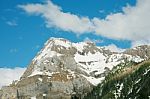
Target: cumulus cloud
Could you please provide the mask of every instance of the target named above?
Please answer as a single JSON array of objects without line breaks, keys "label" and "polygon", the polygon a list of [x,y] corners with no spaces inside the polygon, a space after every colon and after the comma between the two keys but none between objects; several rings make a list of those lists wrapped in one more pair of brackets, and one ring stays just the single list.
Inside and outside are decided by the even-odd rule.
[{"label": "cumulus cloud", "polygon": [[105,46],[104,45],[105,49],[107,49],[113,52],[122,52],[126,50],[118,47],[114,44],[109,44],[111,45]]},{"label": "cumulus cloud", "polygon": [[84,39],[84,42],[92,42],[96,44],[103,43],[103,40],[97,39],[91,39],[87,37]]},{"label": "cumulus cloud", "polygon": [[149,10],[150,12],[150,0],[137,0],[137,3],[135,7],[128,6],[123,8],[123,13],[117,13],[108,15],[106,18],[101,20],[97,18],[95,18],[92,20],[95,25],[95,31],[96,33],[104,36],[109,38],[118,39],[122,39],[129,40],[133,41],[146,39],[150,39],[150,37],[148,36],[150,33],[150,15]]},{"label": "cumulus cloud", "polygon": [[118,40],[122,39],[123,40],[131,40],[132,42],[139,41],[144,41],[150,39],[150,36],[148,36],[150,31],[150,12],[149,14],[150,8],[150,0],[137,0],[136,6],[132,6],[128,5],[128,6],[121,8],[123,9],[123,13],[113,13],[109,15],[107,15],[105,19],[101,19],[96,17],[92,19],[87,18],[89,17],[78,16],[74,14],[68,12],[68,13],[63,12],[62,8],[54,4],[50,1],[46,1],[48,2],[44,4],[35,4],[19,5],[19,8],[21,8],[27,12],[27,13],[35,15],[39,15],[45,18],[47,27],[55,27],[61,29],[65,31],[71,31],[75,33],[80,34],[90,32],[109,38]]},{"label": "cumulus cloud", "polygon": [[0,76],[1,74],[0,79],[0,89],[3,85],[4,86],[8,85],[12,83],[12,81],[16,80],[20,80],[19,79],[24,72],[26,68],[23,68],[17,67],[13,69],[9,68],[0,68]]},{"label": "cumulus cloud", "polygon": [[142,45],[150,45],[150,39],[148,40],[140,40],[132,42],[131,46],[132,48]]},{"label": "cumulus cloud", "polygon": [[47,25],[47,27],[56,27],[65,31],[70,31],[78,33],[90,32],[92,30],[93,26],[88,17],[80,17],[76,15],[72,14],[68,12],[69,13],[64,13],[61,8],[61,7],[58,6],[53,4],[51,1],[47,1],[47,3],[45,4],[33,4],[21,5],[17,6],[25,10],[27,13],[32,14],[40,15],[44,18],[45,18]]}]

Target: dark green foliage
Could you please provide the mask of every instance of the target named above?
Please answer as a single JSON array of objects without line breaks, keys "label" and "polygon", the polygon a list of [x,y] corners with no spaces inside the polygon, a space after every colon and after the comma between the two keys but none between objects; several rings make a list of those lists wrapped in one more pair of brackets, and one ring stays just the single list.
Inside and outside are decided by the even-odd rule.
[{"label": "dark green foliage", "polygon": [[[129,63],[121,64],[113,68],[112,70],[113,71],[108,74],[103,82],[93,89],[93,91],[88,94],[85,98],[86,99],[130,99],[149,99],[150,93],[150,62],[145,62],[140,64],[136,64],[132,62],[127,62]],[[131,67],[132,66],[137,66],[137,68],[133,69],[131,73],[130,71],[130,74],[125,74],[127,75],[120,76],[121,72],[127,67]]]}]

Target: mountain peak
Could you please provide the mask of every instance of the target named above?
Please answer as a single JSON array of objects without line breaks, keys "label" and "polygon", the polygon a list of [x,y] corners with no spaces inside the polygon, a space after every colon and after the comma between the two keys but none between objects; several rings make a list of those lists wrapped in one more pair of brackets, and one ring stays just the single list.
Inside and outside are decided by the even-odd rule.
[{"label": "mountain peak", "polygon": [[[57,66],[55,67],[56,64],[61,62],[61,64],[66,64],[66,63],[74,65],[75,64],[79,65],[78,69],[79,68],[80,68],[79,71],[81,71],[80,69],[83,68],[85,69],[84,72],[86,74],[92,73],[95,69],[101,68],[100,72],[104,71],[105,66],[109,68],[110,69],[112,69],[113,65],[115,65],[121,62],[125,59],[128,58],[129,60],[133,60],[137,59],[138,60],[142,60],[138,57],[132,57],[131,55],[127,55],[122,53],[113,53],[100,47],[97,47],[94,43],[90,42],[85,42],[73,43],[63,38],[54,38],[52,37],[46,42],[43,48],[36,56],[32,61],[30,66],[28,66],[32,69],[28,69],[24,76],[25,77],[31,76],[33,74],[35,75],[36,73],[34,72],[40,71],[40,75],[42,70],[43,73],[43,68],[41,71],[42,66],[49,64],[50,66],[54,65],[54,68],[58,68]],[[71,68],[71,69],[75,67],[70,66],[69,69]],[[68,61],[63,58],[65,58],[67,59],[69,57]],[[99,66],[102,62],[102,66],[103,67]],[[56,63],[55,65],[54,63],[54,59]],[[67,62],[72,62],[70,63]]]},{"label": "mountain peak", "polygon": [[[119,53],[115,53],[108,51],[110,50],[105,50],[105,48],[97,47],[94,43],[90,42],[85,42],[73,43],[68,40],[61,38],[50,38],[45,44],[44,46],[31,62],[27,69],[24,73],[20,79],[14,86],[19,90],[9,88],[15,92],[16,94],[17,90],[20,94],[25,93],[27,97],[28,96],[37,96],[42,93],[42,94],[52,96],[55,91],[56,94],[57,92],[56,97],[60,91],[61,96],[68,95],[72,96],[73,94],[71,93],[75,93],[77,95],[85,94],[90,91],[93,86],[96,86],[104,80],[106,75],[116,66],[121,63],[125,63],[129,61],[132,61],[136,63],[141,62],[145,59],[136,53],[142,53],[142,51],[146,53],[142,54],[143,55],[149,55],[146,48],[141,48],[139,49],[143,49],[138,52],[136,51],[130,51],[126,53],[125,52]],[[27,88],[32,89],[27,91],[26,90]],[[131,55],[134,53],[136,55]],[[60,99],[58,98],[53,98],[56,99]],[[84,91],[87,90],[87,92]],[[133,50],[135,49],[130,49]]]},{"label": "mountain peak", "polygon": [[79,44],[84,46],[87,45],[91,45],[95,46],[94,42],[90,41],[86,41],[75,43],[69,41],[68,39],[60,38],[50,37],[52,38],[49,38],[45,44],[46,45],[50,44],[48,43],[53,43],[54,45],[58,45],[63,46],[67,48],[68,47],[74,46],[78,46]]},{"label": "mountain peak", "polygon": [[57,38],[51,37],[45,44],[45,46],[50,45],[57,45],[62,46],[67,48],[71,46],[71,42],[69,40],[62,38]]}]

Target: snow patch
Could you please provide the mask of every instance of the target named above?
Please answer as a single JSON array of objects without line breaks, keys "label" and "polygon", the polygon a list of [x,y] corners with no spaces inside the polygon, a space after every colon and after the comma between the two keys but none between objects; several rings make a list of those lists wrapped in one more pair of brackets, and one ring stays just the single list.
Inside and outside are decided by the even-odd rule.
[{"label": "snow patch", "polygon": [[37,69],[35,69],[32,73],[32,74],[27,77],[31,77],[37,75],[45,75],[52,76],[53,72],[50,73],[50,72],[41,71]]},{"label": "snow patch", "polygon": [[46,96],[46,94],[43,94],[43,96]]},{"label": "snow patch", "polygon": [[87,43],[83,42],[79,42],[81,43],[73,43],[73,47],[74,47],[80,52],[82,52],[84,48],[84,46],[87,46]]},{"label": "snow patch", "polygon": [[42,78],[38,78],[38,80],[42,82],[44,80]]},{"label": "snow patch", "polygon": [[84,77],[92,84],[95,86],[97,86],[100,82],[101,84],[101,81],[105,79],[105,77],[97,78],[89,76],[91,77],[89,77],[82,75]]},{"label": "snow patch", "polygon": [[61,39],[57,39],[53,42],[55,42],[55,45],[59,45],[64,47],[67,48],[71,47],[71,42],[67,41],[69,40]]}]

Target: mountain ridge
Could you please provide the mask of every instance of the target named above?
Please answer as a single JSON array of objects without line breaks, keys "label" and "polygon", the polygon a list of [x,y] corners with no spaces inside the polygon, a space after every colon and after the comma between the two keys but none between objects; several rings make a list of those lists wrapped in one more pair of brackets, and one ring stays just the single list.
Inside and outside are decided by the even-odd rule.
[{"label": "mountain ridge", "polygon": [[[11,85],[16,88],[12,88],[8,87],[2,89],[6,91],[3,91],[2,99],[3,99],[7,98],[4,96],[12,97],[14,94],[14,97],[22,97],[26,98],[37,97],[48,97],[54,99],[58,98],[58,99],[63,96],[68,97],[67,99],[69,99],[72,97],[78,97],[83,98],[86,94],[92,90],[93,86],[96,86],[104,80],[106,75],[111,71],[113,67],[121,63],[125,63],[129,61],[133,61],[137,63],[141,62],[145,60],[149,59],[150,53],[145,52],[145,53],[140,54],[140,52],[144,50],[149,51],[150,47],[148,46],[144,47],[144,49],[141,45],[141,51],[139,47],[133,49],[133,51],[138,50],[132,54],[132,49],[117,53],[118,52],[111,52],[111,51],[104,48],[98,47],[92,42],[87,42],[73,43],[68,40],[61,38],[50,38],[44,45],[44,46],[41,50],[30,63],[27,69],[21,77],[19,81]],[[10,90],[11,88],[13,94],[8,94],[8,89]],[[51,94],[55,92],[55,94]]]}]

